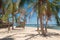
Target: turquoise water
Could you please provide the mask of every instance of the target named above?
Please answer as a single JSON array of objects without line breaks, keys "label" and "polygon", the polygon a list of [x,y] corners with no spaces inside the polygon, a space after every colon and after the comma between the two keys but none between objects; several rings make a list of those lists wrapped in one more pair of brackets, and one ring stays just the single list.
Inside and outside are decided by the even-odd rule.
[{"label": "turquoise water", "polygon": [[[48,24],[47,28],[55,29],[60,30],[60,26],[58,26],[55,24]],[[38,24],[39,25],[35,24],[27,24],[24,26],[29,27],[36,27],[36,28],[41,26]],[[14,25],[16,26],[17,25],[18,27],[18,24]],[[46,26],[45,23],[44,26]]]},{"label": "turquoise water", "polygon": [[[50,25],[46,28],[57,29],[55,30],[60,30],[60,26],[58,26],[55,24],[48,24]],[[39,26],[36,24],[26,24],[27,27],[40,27],[40,24]]]}]

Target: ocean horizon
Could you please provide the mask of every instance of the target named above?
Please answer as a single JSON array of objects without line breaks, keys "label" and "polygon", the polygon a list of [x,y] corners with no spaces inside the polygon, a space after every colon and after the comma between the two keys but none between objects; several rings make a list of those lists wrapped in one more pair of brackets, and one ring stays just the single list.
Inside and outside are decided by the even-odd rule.
[{"label": "ocean horizon", "polygon": [[[60,30],[60,26],[57,26],[57,24],[49,24],[48,23],[47,28],[54,29]],[[25,24],[25,27],[36,27],[34,28],[40,27],[40,24]],[[44,28],[46,25],[47,24],[44,24]],[[17,24],[17,26],[18,26],[18,25]]]},{"label": "ocean horizon", "polygon": [[[56,30],[60,30],[60,26],[57,26],[57,24],[48,24],[47,28],[56,29]],[[40,24],[36,25],[38,24],[27,24],[24,26],[29,27],[37,27],[35,28],[40,27]],[[45,23],[44,26],[45,28]]]}]

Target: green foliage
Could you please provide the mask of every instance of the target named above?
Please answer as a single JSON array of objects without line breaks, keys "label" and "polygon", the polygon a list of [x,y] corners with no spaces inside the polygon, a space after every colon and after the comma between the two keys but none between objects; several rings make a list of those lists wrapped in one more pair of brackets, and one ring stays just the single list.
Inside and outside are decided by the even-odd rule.
[{"label": "green foliage", "polygon": [[19,4],[19,8],[23,6],[26,1],[27,0],[21,0],[21,2]]},{"label": "green foliage", "polygon": [[3,14],[2,20],[6,22],[7,22],[8,18],[8,14],[10,13],[6,12],[4,16]]},{"label": "green foliage", "polygon": [[41,14],[42,13],[46,10],[45,5],[42,5],[40,9]]},{"label": "green foliage", "polygon": [[34,2],[33,0],[21,0],[21,2],[19,4],[19,8],[24,6],[25,3],[30,4]]},{"label": "green foliage", "polygon": [[13,3],[13,11],[14,13],[17,9],[16,3]]}]

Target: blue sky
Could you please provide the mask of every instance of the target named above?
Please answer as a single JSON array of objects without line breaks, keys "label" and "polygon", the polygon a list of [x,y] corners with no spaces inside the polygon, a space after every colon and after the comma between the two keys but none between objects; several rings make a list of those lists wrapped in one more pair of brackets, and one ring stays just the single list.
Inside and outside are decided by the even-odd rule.
[{"label": "blue sky", "polygon": [[[35,11],[29,20],[29,17],[27,17],[27,21],[26,24],[37,24],[37,13]],[[51,16],[52,21],[49,21],[48,24],[56,24],[56,21],[53,15],[52,18]],[[24,8],[26,9],[26,13],[27,11],[28,13],[32,11],[32,8],[28,9],[27,10],[28,5],[26,4],[24,4]],[[16,0],[13,0],[13,2],[16,2]],[[17,18],[19,15],[20,14],[17,14]],[[60,16],[60,11],[59,13],[59,18]],[[53,1],[51,0],[50,0],[51,2]],[[11,20],[11,19],[10,18],[10,20]]]}]

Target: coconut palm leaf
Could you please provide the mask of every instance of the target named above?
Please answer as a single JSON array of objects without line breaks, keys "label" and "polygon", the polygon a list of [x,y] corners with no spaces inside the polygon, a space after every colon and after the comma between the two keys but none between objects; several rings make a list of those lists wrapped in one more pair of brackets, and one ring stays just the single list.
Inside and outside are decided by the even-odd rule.
[{"label": "coconut palm leaf", "polygon": [[60,1],[58,0],[59,1],[55,0],[51,3],[51,7],[53,14],[54,15],[55,15],[56,20],[58,26],[59,24],[59,20],[58,13],[60,9],[60,5],[56,2]]},{"label": "coconut palm leaf", "polygon": [[19,4],[19,8],[23,6],[26,1],[27,0],[21,0],[21,2]]},{"label": "coconut palm leaf", "polygon": [[2,6],[2,0],[0,0],[0,9]]}]

